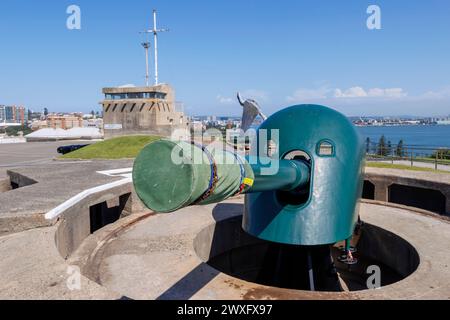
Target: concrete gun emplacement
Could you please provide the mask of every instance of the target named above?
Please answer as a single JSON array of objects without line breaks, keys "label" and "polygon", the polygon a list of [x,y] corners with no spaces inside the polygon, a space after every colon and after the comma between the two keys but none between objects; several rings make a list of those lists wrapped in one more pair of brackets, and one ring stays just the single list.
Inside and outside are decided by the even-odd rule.
[{"label": "concrete gun emplacement", "polygon": [[[212,152],[209,148],[187,142],[162,140],[147,145],[136,159],[133,171],[133,181],[137,194],[146,206],[156,212],[168,213],[193,205],[203,205],[217,203],[239,194],[245,194],[243,229],[248,233],[260,239],[285,244],[308,246],[331,245],[351,238],[358,219],[358,202],[362,194],[364,161],[365,154],[362,140],[352,123],[343,115],[327,107],[316,105],[297,105],[278,112],[267,119],[258,129],[267,131],[267,142],[279,139],[275,154],[268,155],[258,149],[258,157],[243,157],[230,152]],[[275,159],[277,170],[268,174],[269,169],[267,163],[273,165]],[[257,146],[261,145],[261,136],[256,134]],[[279,138],[273,136],[275,131]]]}]

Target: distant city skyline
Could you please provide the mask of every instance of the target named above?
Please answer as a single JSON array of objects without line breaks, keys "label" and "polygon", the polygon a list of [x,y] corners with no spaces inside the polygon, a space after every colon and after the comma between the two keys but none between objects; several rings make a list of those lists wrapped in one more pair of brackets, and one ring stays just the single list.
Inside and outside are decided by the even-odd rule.
[{"label": "distant city skyline", "polygon": [[[431,118],[446,118],[450,117],[450,109],[447,114],[426,114],[422,115],[406,114],[400,114],[396,115],[390,114],[372,114],[350,115],[346,115],[347,117],[352,118],[394,118],[398,119]],[[22,107],[29,111],[33,113],[43,113],[46,108],[49,113],[60,114],[68,114],[72,113],[81,114],[91,114],[92,111],[97,114],[101,114],[101,108],[93,108],[89,110],[67,110],[63,111],[59,110],[50,110],[46,107],[36,108],[29,108],[26,106],[13,105],[8,105],[0,103],[0,107],[12,106],[13,107]],[[239,113],[226,115],[224,114],[208,114],[204,113],[192,114],[188,115],[191,117],[206,117],[229,118],[241,118],[243,113]],[[0,112],[0,120],[2,119]]]},{"label": "distant city skyline", "polygon": [[[145,84],[145,53],[140,43],[146,40],[140,31],[152,28],[152,8],[158,9],[158,24],[171,30],[161,35],[159,43],[159,80],[173,85],[177,93],[176,99],[184,102],[187,115],[239,116],[242,111],[235,97],[237,90],[245,97],[257,99],[265,113],[270,114],[287,106],[300,103],[322,104],[334,108],[348,116],[392,116],[405,115],[430,117],[450,115],[450,63],[448,57],[450,42],[446,40],[450,31],[450,3],[445,0],[434,0],[423,2],[374,0],[370,1],[353,0],[342,2],[323,0],[314,2],[287,0],[277,3],[262,0],[192,1],[159,0],[105,1],[49,1],[16,0],[0,2],[0,40],[4,49],[0,54],[1,85],[0,104],[24,106],[35,111],[45,107],[54,112],[81,112],[100,111],[101,87],[131,84],[139,86]],[[366,26],[368,5],[377,4],[381,10],[381,30],[369,30]],[[70,30],[66,27],[67,9],[72,4],[79,6],[81,13],[81,30]]]}]

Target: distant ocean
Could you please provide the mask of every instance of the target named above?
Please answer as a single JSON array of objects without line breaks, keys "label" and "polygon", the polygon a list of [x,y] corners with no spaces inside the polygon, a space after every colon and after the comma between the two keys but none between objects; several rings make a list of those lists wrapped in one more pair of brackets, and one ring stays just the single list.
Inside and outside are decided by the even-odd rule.
[{"label": "distant ocean", "polygon": [[391,141],[392,144],[396,144],[402,139],[405,145],[428,147],[450,147],[450,125],[413,125],[411,126],[377,126],[359,127],[357,128],[363,136],[365,141],[369,137],[372,142],[377,143],[382,135],[384,135],[387,141]]}]

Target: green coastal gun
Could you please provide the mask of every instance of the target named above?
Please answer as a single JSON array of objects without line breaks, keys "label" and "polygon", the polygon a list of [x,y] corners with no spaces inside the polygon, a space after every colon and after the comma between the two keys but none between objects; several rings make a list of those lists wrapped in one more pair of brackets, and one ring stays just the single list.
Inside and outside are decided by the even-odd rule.
[{"label": "green coastal gun", "polygon": [[[260,163],[250,164],[250,160],[225,150],[210,150],[206,147],[181,141],[159,140],[148,145],[140,154],[136,160],[133,172],[133,179],[136,190],[143,203],[156,212],[165,213],[173,212],[191,205],[203,205],[220,202],[238,194],[276,190],[292,191],[298,188],[304,187],[309,183],[310,175],[310,166],[302,160],[280,160],[275,174],[265,175],[263,171],[269,167]],[[267,158],[262,161],[273,165],[274,161]]]},{"label": "green coastal gun", "polygon": [[[135,160],[133,172],[133,181],[137,194],[146,206],[156,212],[168,213],[190,206],[217,203],[240,194],[245,194],[243,228],[247,233],[264,240],[278,243],[309,246],[333,244],[351,238],[358,219],[358,202],[362,194],[364,159],[363,142],[353,125],[345,116],[327,107],[315,105],[298,105],[283,110],[271,116],[259,127],[256,135],[257,157],[243,157],[227,151],[218,152],[207,147],[185,142],[162,140],[152,143],[145,147]],[[274,141],[276,145],[274,152],[266,152],[271,148]]]}]

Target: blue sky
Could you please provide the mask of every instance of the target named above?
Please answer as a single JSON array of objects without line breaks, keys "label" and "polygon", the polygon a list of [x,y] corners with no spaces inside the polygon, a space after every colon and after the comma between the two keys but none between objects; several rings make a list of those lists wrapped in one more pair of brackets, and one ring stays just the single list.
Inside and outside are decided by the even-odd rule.
[{"label": "blue sky", "polygon": [[[153,7],[158,10],[159,24],[172,30],[160,36],[160,81],[172,84],[177,92],[177,100],[183,101],[189,114],[239,115],[241,111],[234,98],[238,89],[246,96],[257,99],[268,114],[290,105],[301,103],[315,103],[327,105],[349,115],[450,115],[450,2],[446,0],[411,1],[351,0],[344,1],[328,0],[286,0],[276,1],[254,0],[183,0],[70,0],[1,0],[0,8],[0,104],[21,104],[36,110],[47,107],[52,111],[83,111],[98,110],[102,87],[129,84],[144,85],[144,52],[140,44],[144,38],[138,32],[149,27]],[[381,8],[382,30],[370,30],[366,27],[367,7],[373,3]],[[66,8],[74,3],[81,8],[81,30],[68,30]]]}]

